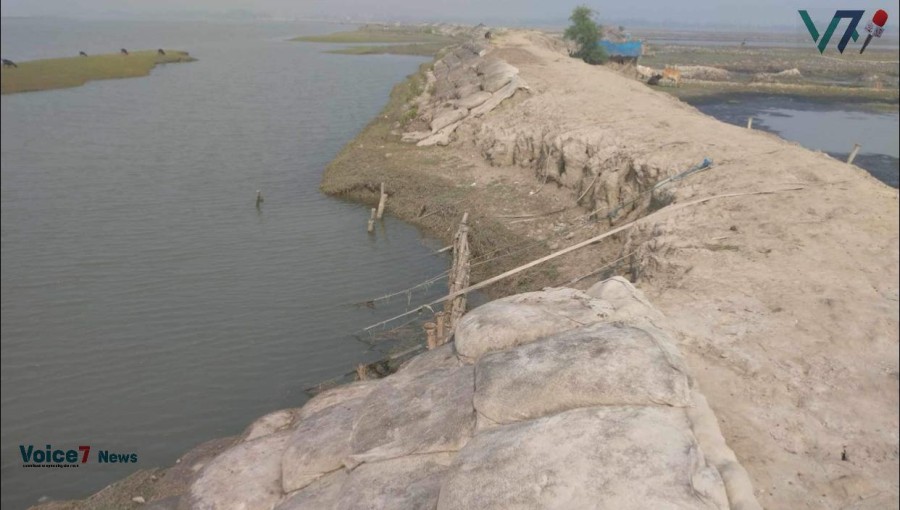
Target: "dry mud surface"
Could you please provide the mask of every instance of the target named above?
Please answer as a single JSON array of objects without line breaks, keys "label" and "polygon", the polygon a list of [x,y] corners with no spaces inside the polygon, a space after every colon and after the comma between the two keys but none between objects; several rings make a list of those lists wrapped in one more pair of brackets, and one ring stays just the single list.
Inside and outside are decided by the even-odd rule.
[{"label": "dry mud surface", "polygon": [[[397,135],[380,137],[378,148],[350,147],[341,157],[383,152],[350,169],[338,163],[324,181],[355,176],[357,184],[329,190],[365,199],[365,188],[383,180],[398,179],[393,212],[416,222],[416,211],[447,189],[456,190],[463,206],[485,227],[498,224],[522,237],[545,242],[543,255],[642,216],[655,207],[631,200],[663,179],[711,158],[715,166],[666,188],[673,206],[714,196],[720,198],[662,213],[599,246],[556,260],[551,274],[520,281],[517,291],[532,285],[567,283],[615,258],[631,254],[631,278],[667,316],[694,375],[720,420],[724,435],[751,476],[765,508],[885,508],[898,504],[898,194],[856,167],[767,134],[721,123],[668,96],[612,71],[568,58],[558,43],[538,33],[510,32],[494,39],[482,58],[498,58],[517,68],[517,79],[528,85],[491,112],[461,121],[443,147],[404,149]],[[399,181],[411,182],[410,173],[420,182],[438,182],[430,194],[404,194]],[[585,212],[617,210],[614,220],[577,228]],[[410,129],[420,130],[435,111],[420,107]],[[445,237],[450,233],[431,216],[422,226]],[[446,102],[430,108],[458,109],[459,103]]]}]

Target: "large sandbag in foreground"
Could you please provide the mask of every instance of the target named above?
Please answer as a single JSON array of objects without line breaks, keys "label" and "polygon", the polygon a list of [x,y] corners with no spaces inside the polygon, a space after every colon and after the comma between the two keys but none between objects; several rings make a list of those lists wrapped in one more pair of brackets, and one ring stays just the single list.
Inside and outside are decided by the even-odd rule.
[{"label": "large sandbag in foreground", "polygon": [[454,335],[457,352],[466,358],[475,359],[489,352],[502,350],[528,343],[542,337],[581,327],[609,319],[613,309],[609,304],[574,289],[562,288],[516,295],[490,302],[475,309],[463,316],[456,329]]},{"label": "large sandbag in foreground", "polygon": [[275,433],[253,440],[240,443],[217,456],[204,467],[188,491],[181,499],[179,508],[186,510],[271,510],[282,497],[281,486],[281,456],[289,437],[289,431]]},{"label": "large sandbag in foreground", "polygon": [[341,495],[343,486],[348,477],[346,470],[340,469],[320,478],[302,489],[286,495],[283,501],[274,510],[304,510],[333,509]]},{"label": "large sandbag in foreground", "polygon": [[615,320],[634,320],[647,319],[655,324],[664,319],[663,314],[650,303],[641,290],[637,289],[630,281],[620,276],[616,276],[597,283],[584,292],[588,295],[609,303],[615,310]]},{"label": "large sandbag in foreground", "polygon": [[452,454],[438,453],[439,454],[416,455],[362,465],[353,470],[343,486],[340,499],[334,508],[340,510],[433,510],[436,506],[443,477],[453,458]]},{"label": "large sandbag in foreground", "polygon": [[375,387],[380,381],[376,379],[345,384],[322,392],[310,399],[300,410],[297,418],[302,419],[317,413],[327,408],[346,401],[367,396]]},{"label": "large sandbag in foreground", "polygon": [[628,406],[579,409],[535,420],[504,426],[478,434],[457,455],[446,477],[440,493],[438,510],[474,509],[485,510],[607,509],[611,510],[648,509],[728,509],[727,499],[719,473],[707,464],[692,433],[683,409],[652,406]]},{"label": "large sandbag in foreground", "polygon": [[479,413],[497,424],[536,418],[576,408],[603,405],[650,405],[657,404],[683,407],[691,404],[690,385],[684,364],[677,352],[660,332],[623,325],[598,323],[594,325],[562,333],[511,349],[485,355],[477,362],[474,404]]},{"label": "large sandbag in foreground", "polygon": [[382,380],[378,387],[367,397],[354,423],[352,441],[352,454],[345,463],[349,467],[365,462],[389,459],[405,455],[454,451],[460,449],[469,439],[474,431],[475,413],[472,403],[474,380],[474,371],[471,365],[434,371],[416,378],[404,377],[402,372]]},{"label": "large sandbag in foreground", "polygon": [[281,460],[283,491],[287,493],[303,488],[324,475],[343,467],[343,460],[351,452],[350,443],[354,420],[365,398],[354,398],[326,408],[301,420],[291,432],[290,440]]},{"label": "large sandbag in foreground", "polygon": [[456,368],[463,364],[457,357],[453,343],[448,343],[434,349],[425,351],[417,355],[408,361],[399,368],[396,373],[390,376],[390,380],[395,381],[402,378],[417,378],[428,375],[436,371],[441,370]]}]

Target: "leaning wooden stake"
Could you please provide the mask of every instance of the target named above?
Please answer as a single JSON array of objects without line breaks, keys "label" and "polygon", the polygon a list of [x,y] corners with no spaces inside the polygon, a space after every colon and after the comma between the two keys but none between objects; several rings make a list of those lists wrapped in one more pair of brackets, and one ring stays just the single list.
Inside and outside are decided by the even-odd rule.
[{"label": "leaning wooden stake", "polygon": [[747,125],[747,129],[752,129],[753,117],[748,117]]},{"label": "leaning wooden stake", "polygon": [[853,148],[847,160],[847,164],[852,164],[859,151],[861,148],[861,144],[857,143],[855,143]]},{"label": "leaning wooden stake", "polygon": [[435,315],[437,344],[440,345],[444,344],[446,342],[445,333],[445,316],[444,312],[437,312]]},{"label": "leaning wooden stake", "polygon": [[368,233],[372,233],[374,232],[374,228],[376,216],[376,209],[372,207],[371,211],[370,218],[368,221],[367,230]]},{"label": "leaning wooden stake", "polygon": [[385,192],[385,186],[382,181],[380,191],[380,198],[377,210],[376,218],[381,220],[384,212],[387,196]]},{"label": "leaning wooden stake", "polygon": [[436,327],[435,323],[429,322],[424,324],[424,328],[426,335],[426,345],[429,350],[433,349],[438,346],[438,342],[436,336]]},{"label": "leaning wooden stake", "polygon": [[[469,274],[470,270],[468,238],[468,213],[465,212],[454,239],[453,262],[449,276],[450,288],[448,292],[452,295],[469,286]],[[460,294],[446,301],[444,309],[448,335],[453,332],[466,307],[466,294]]]}]

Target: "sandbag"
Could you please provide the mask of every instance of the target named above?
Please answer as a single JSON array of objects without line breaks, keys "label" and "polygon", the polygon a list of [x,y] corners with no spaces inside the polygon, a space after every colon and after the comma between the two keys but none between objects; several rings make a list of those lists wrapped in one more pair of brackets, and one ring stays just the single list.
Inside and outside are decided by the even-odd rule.
[{"label": "sandbag", "polygon": [[615,311],[613,319],[626,321],[645,318],[655,323],[664,318],[661,312],[654,307],[639,289],[622,276],[616,276],[593,285],[586,291],[587,295],[606,301],[612,305]]},{"label": "sandbag", "polygon": [[318,394],[307,402],[300,410],[296,420],[301,420],[318,412],[334,405],[350,400],[367,396],[375,387],[379,382],[379,380],[367,380],[341,385]]},{"label": "sandbag", "polygon": [[439,370],[456,368],[462,365],[462,363],[456,354],[453,343],[448,343],[434,349],[423,352],[407,361],[391,376],[391,380],[395,381],[401,378],[418,378]]},{"label": "sandbag", "polygon": [[225,451],[206,464],[188,491],[179,502],[180,508],[195,510],[271,510],[282,497],[281,486],[281,456],[286,446],[290,433],[285,431],[268,435],[255,440],[243,442]]},{"label": "sandbag", "polygon": [[274,510],[329,510],[334,508],[341,495],[343,486],[348,477],[347,471],[340,469],[318,479],[306,487],[287,495]]},{"label": "sandbag", "polygon": [[350,468],[362,463],[393,458],[405,455],[439,452],[456,451],[468,441],[474,430],[475,414],[472,402],[474,379],[473,366],[468,366],[434,371],[414,379],[394,376],[383,379],[380,385],[369,394],[355,419],[351,443],[352,453],[345,463]]},{"label": "sandbag", "polygon": [[502,350],[531,342],[539,338],[607,320],[614,310],[609,304],[592,298],[582,292],[573,289],[561,288],[516,295],[490,302],[471,311],[461,318],[454,334],[456,349],[461,356],[474,360],[489,352]]},{"label": "sandbag", "polygon": [[341,491],[341,496],[334,509],[339,510],[433,510],[436,506],[443,477],[454,455],[446,453],[424,455],[417,455],[361,465],[351,472]]},{"label": "sandbag", "polygon": [[[489,92],[479,90],[461,97],[456,103],[459,107],[470,109],[478,106],[482,104],[486,101],[491,98],[492,94]],[[462,95],[462,89],[461,89],[460,95]],[[466,92],[470,91],[466,88]]]},{"label": "sandbag", "polygon": [[684,409],[653,406],[617,406],[578,409],[543,418],[504,426],[478,434],[457,455],[447,474],[441,489],[438,510],[475,509],[483,510],[572,509],[728,509],[727,499],[718,473],[707,464],[692,434]]},{"label": "sandbag", "polygon": [[494,422],[507,423],[540,417],[576,408],[603,405],[650,405],[657,404],[682,407],[691,405],[690,384],[683,361],[678,353],[661,333],[619,324],[598,323],[594,325],[562,333],[511,349],[485,355],[476,364],[474,405],[478,412]]},{"label": "sandbag", "polygon": [[254,421],[251,425],[247,427],[241,437],[241,441],[250,441],[288,428],[292,423],[300,409],[282,409],[263,416]]},{"label": "sandbag", "polygon": [[687,410],[687,414],[691,422],[694,435],[703,448],[708,461],[717,468],[724,484],[729,501],[731,510],[762,510],[762,506],[757,501],[749,474],[746,470],[738,461],[734,453],[726,443],[721,431],[717,420],[705,397],[698,391],[694,390],[691,395],[695,405]]},{"label": "sandbag", "polygon": [[281,461],[283,490],[286,493],[303,488],[322,476],[343,467],[343,459],[351,453],[350,443],[354,420],[366,397],[358,397],[326,408],[299,421],[292,431]]},{"label": "sandbag", "polygon": [[457,108],[459,109],[454,109],[442,111],[436,114],[434,119],[431,121],[430,126],[432,130],[432,133],[436,133],[442,129],[453,124],[462,119],[468,114],[468,110],[465,108]]}]

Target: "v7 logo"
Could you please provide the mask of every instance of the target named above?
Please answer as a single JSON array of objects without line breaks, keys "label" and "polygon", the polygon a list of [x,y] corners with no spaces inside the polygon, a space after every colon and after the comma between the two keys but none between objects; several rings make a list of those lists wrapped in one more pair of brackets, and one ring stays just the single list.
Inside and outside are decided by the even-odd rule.
[{"label": "v7 logo", "polygon": [[830,23],[821,38],[818,30],[806,10],[800,10],[798,11],[806,26],[814,42],[818,42],[817,47],[822,54],[824,52],[833,34],[841,20],[845,18],[850,20],[849,24],[844,34],[837,45],[839,52],[843,53],[850,39],[857,41],[859,35],[856,29],[865,11],[863,10],[837,10]]}]

